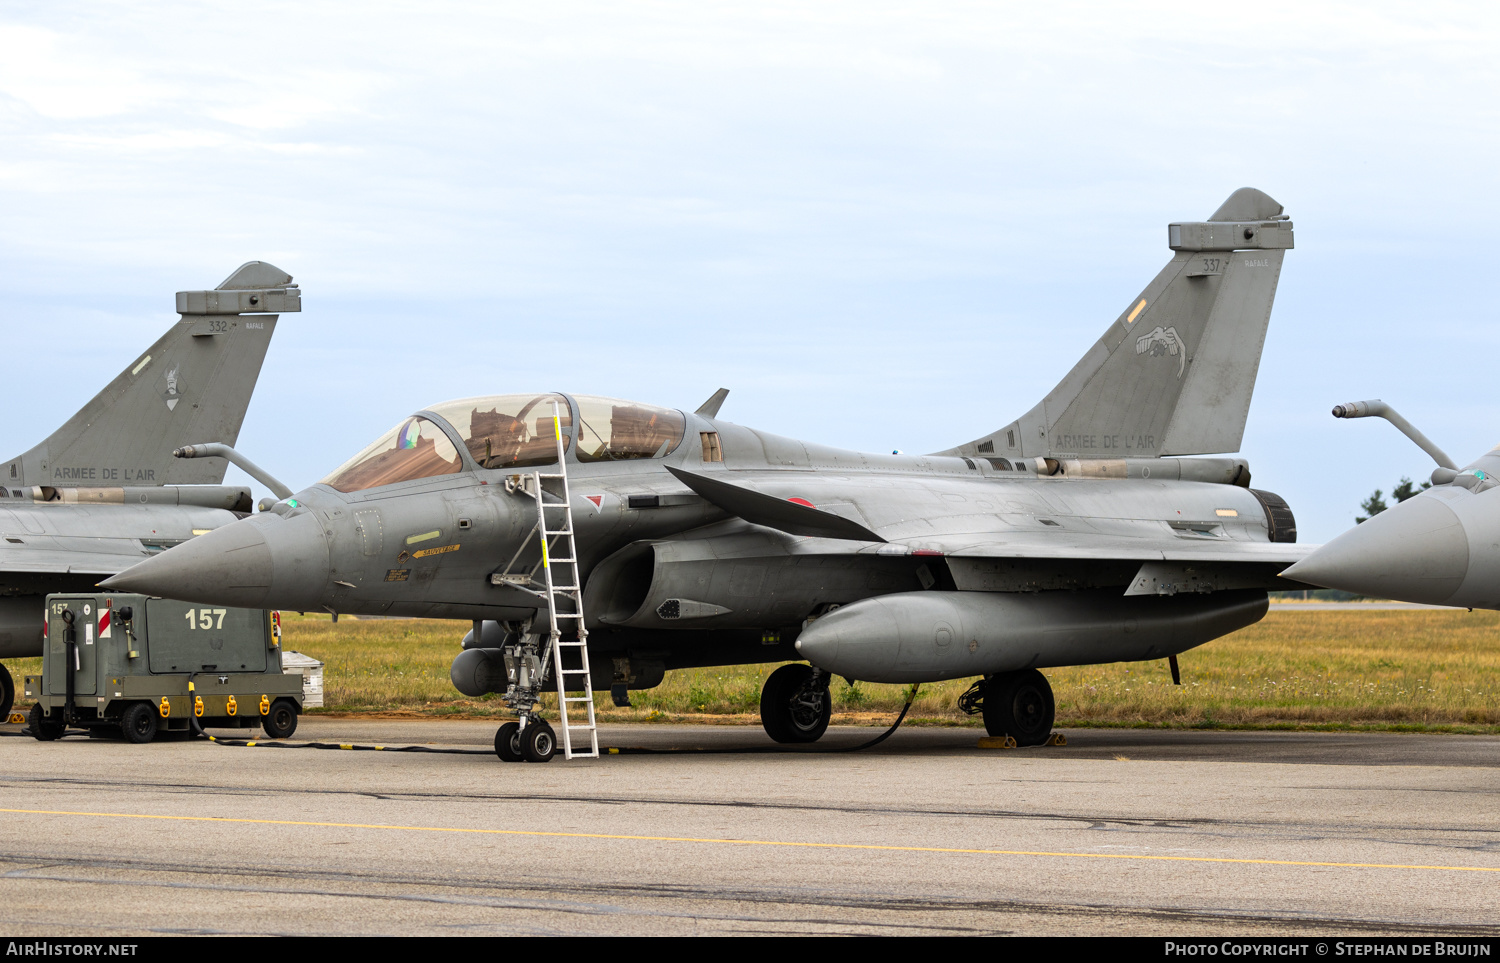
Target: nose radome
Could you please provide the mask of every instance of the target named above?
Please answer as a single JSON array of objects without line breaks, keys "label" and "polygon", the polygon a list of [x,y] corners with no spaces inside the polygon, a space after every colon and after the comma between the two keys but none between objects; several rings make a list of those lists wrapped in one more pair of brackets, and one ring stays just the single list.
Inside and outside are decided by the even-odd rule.
[{"label": "nose radome", "polygon": [[273,571],[272,556],[266,539],[255,525],[242,520],[196,537],[142,562],[100,583],[104,588],[186,601],[248,607],[262,607],[270,590]]},{"label": "nose radome", "polygon": [[1439,498],[1417,497],[1375,516],[1333,540],[1283,572],[1286,577],[1322,586],[1371,596],[1423,603],[1443,603],[1452,597],[1463,581],[1469,565],[1469,542],[1458,517]]}]

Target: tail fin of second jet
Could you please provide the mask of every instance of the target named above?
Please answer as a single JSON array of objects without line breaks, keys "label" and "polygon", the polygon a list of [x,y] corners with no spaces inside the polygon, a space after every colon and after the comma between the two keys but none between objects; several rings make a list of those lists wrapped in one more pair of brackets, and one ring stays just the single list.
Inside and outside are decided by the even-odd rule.
[{"label": "tail fin of second jet", "polygon": [[180,320],[51,436],[30,450],[0,466],[0,486],[108,487],[177,484],[219,484],[228,465],[221,459],[174,460],[172,450],[192,443],[235,443],[280,313],[300,311],[300,292],[289,274],[265,262],[252,261],[242,266],[214,290],[178,292],[176,305]]},{"label": "tail fin of second jet", "polygon": [[1066,377],[1032,410],[1002,429],[953,450],[957,454],[1084,458],[1148,457],[1237,451],[1242,437],[1284,254],[1293,247],[1293,227],[1275,200],[1254,188],[1241,188],[1206,221],[1169,224],[1169,245],[1175,254],[1154,280],[1138,295]]}]

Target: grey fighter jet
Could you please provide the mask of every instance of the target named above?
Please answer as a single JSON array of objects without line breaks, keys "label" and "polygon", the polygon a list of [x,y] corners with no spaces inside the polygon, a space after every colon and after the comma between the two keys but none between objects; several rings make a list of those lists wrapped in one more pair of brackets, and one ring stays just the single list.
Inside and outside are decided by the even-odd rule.
[{"label": "grey fighter jet", "polygon": [[1473,608],[1500,609],[1500,494],[1493,494],[1500,485],[1500,447],[1492,450],[1461,469],[1443,452],[1382,401],[1374,400],[1336,406],[1332,413],[1340,418],[1382,417],[1392,422],[1438,463],[1431,477],[1432,487],[1371,518],[1323,546],[1283,574],[1301,582],[1383,598]]},{"label": "grey fighter jet", "polygon": [[[760,704],[765,729],[781,742],[812,742],[829,724],[831,677],[899,684],[981,676],[963,701],[995,732],[1032,745],[1049,737],[1055,710],[1042,667],[1166,658],[1261,619],[1278,572],[1300,557],[1292,512],[1279,496],[1249,488],[1249,466],[1239,457],[1180,458],[1238,450],[1283,258],[1293,246],[1292,224],[1266,193],[1237,190],[1207,221],[1170,224],[1171,259],[1046,398],[1023,416],[986,436],[932,455],[862,454],[743,428],[719,417],[722,389],[694,412],[563,392],[462,399],[417,411],[319,482],[261,513],[149,559],[103,583],[112,588],[228,605],[475,620],[451,674],[465,693],[503,692],[522,717],[496,736],[501,758],[546,759],[547,726],[535,713],[541,653],[584,635],[593,683],[628,699],[628,690],[655,686],[670,668],[799,660],[771,674]],[[956,402],[951,391],[926,399],[937,417]]]},{"label": "grey fighter jet", "polygon": [[[258,260],[241,266],[215,290],[178,292],[175,302],[181,318],[77,413],[43,441],[0,467],[0,659],[40,655],[43,647],[43,597],[51,592],[90,591],[100,578],[246,515],[252,509],[248,488],[221,485],[228,463],[223,457],[189,462],[171,457],[174,449],[195,442],[235,442],[280,313],[300,311],[300,293],[289,274]],[[0,665],[0,719],[9,713],[14,691],[10,672]]]}]

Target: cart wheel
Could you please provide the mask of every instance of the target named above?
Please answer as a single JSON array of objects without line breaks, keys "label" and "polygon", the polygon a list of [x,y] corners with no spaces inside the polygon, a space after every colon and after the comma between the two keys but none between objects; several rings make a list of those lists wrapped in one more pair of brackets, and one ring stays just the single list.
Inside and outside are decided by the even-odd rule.
[{"label": "cart wheel", "polygon": [[262,718],[262,725],[267,738],[282,739],[290,737],[296,731],[298,720],[298,712],[296,704],[291,700],[282,698],[273,701],[269,713]]},{"label": "cart wheel", "polygon": [[29,714],[28,724],[33,737],[39,741],[53,741],[58,739],[63,735],[65,726],[61,719],[49,719],[40,704],[34,704]]},{"label": "cart wheel", "polygon": [[158,714],[154,707],[146,703],[137,702],[129,705],[122,714],[120,726],[125,739],[130,743],[143,744],[151,742],[157,733],[158,727]]}]

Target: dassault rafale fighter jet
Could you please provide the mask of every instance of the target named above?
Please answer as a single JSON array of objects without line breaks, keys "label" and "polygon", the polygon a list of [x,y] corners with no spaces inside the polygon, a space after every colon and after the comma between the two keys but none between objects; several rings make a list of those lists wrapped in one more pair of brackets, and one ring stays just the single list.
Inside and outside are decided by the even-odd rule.
[{"label": "dassault rafale fighter jet", "polygon": [[668,668],[806,660],[776,669],[762,690],[762,724],[778,742],[814,742],[829,724],[831,677],[893,684],[982,677],[963,699],[992,733],[1035,745],[1050,736],[1055,706],[1042,667],[1166,658],[1259,620],[1281,569],[1300,558],[1292,512],[1275,494],[1249,489],[1249,465],[1238,457],[1178,458],[1238,450],[1283,258],[1293,246],[1293,228],[1274,199],[1250,188],[1236,191],[1207,221],[1170,224],[1171,261],[1124,309],[1060,384],[1029,412],[992,433],[931,456],[859,453],[767,434],[718,418],[724,389],[693,413],[603,397],[558,393],[472,398],[435,405],[411,415],[318,483],[258,514],[151,558],[104,583],[106,587],[224,605],[470,619],[477,623],[451,673],[464,693],[502,692],[521,717],[496,734],[502,759],[549,759],[557,741],[534,707],[548,672],[571,692],[608,684],[619,703],[634,689],[656,686]]},{"label": "dassault rafale fighter jet", "polygon": [[1431,487],[1356,526],[1312,553],[1284,574],[1305,583],[1384,598],[1471,608],[1500,609],[1500,493],[1500,448],[1495,448],[1460,470],[1447,455],[1380,400],[1337,405],[1332,411],[1337,418],[1382,417],[1392,422],[1439,464],[1431,476]]},{"label": "dassault rafale fighter jet", "polygon": [[[215,290],[178,292],[175,300],[180,319],[85,406],[41,443],[0,466],[0,658],[31,657],[43,652],[44,595],[55,592],[90,591],[100,578],[120,571],[149,556],[242,517],[251,510],[249,488],[222,486],[227,460],[187,462],[172,458],[173,449],[200,439],[236,439],[278,319],[276,312],[300,312],[300,295],[289,274],[258,260],[241,266]],[[0,665],[0,720],[8,716],[15,689],[9,671]]]}]

